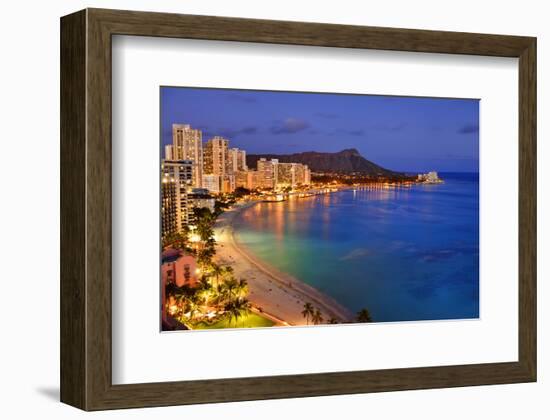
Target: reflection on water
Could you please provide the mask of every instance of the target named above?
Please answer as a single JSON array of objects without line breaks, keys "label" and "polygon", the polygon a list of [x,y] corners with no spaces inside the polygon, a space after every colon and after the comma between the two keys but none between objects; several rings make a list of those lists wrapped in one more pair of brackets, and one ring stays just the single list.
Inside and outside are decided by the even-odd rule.
[{"label": "reflection on water", "polygon": [[359,189],[305,198],[294,198],[281,202],[259,204],[241,213],[236,229],[236,239],[246,245],[260,258],[329,294],[355,312],[367,306],[376,321],[472,318],[479,317],[478,178],[470,175],[447,174],[443,185],[421,185],[410,188],[384,189]]}]

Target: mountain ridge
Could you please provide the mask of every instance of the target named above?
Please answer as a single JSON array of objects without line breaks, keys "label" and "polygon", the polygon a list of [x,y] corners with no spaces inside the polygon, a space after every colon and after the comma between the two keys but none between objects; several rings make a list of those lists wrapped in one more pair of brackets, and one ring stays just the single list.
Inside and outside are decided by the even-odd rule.
[{"label": "mountain ridge", "polygon": [[363,157],[357,149],[353,148],[349,148],[336,152],[321,152],[311,151],[289,154],[251,154],[246,157],[248,167],[252,168],[256,168],[256,163],[260,158],[273,159],[277,159],[283,163],[299,163],[307,165],[312,172],[361,173],[359,174],[374,176],[389,176],[402,175],[401,173],[387,169]]}]

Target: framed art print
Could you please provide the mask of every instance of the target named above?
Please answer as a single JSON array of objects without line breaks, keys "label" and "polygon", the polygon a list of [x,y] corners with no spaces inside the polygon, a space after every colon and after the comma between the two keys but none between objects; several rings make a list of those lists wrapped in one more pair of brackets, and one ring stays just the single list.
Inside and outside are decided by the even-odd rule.
[{"label": "framed art print", "polygon": [[61,401],[91,410],[536,381],[536,155],[536,42],[535,38],[90,9],[61,18],[62,143]]},{"label": "framed art print", "polygon": [[[385,322],[466,319],[479,319],[479,100],[198,88],[162,86],[160,92],[162,158],[161,163],[161,331],[345,324],[355,322]],[[363,153],[379,162],[384,159],[384,167],[365,158]]]}]

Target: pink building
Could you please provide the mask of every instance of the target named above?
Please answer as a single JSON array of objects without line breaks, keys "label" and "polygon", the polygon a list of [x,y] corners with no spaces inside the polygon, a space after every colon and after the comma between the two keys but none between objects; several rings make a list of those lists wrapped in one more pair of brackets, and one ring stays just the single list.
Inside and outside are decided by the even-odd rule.
[{"label": "pink building", "polygon": [[[161,259],[161,302],[160,309],[163,326],[168,323],[170,319],[174,322],[173,318],[168,316],[166,308],[166,286],[172,282],[179,287],[186,285],[193,288],[198,282],[197,266],[195,257],[190,255],[186,255],[182,252],[175,249],[168,249],[162,252]],[[182,329],[178,327],[177,329]]]},{"label": "pink building", "polygon": [[186,285],[192,287],[194,287],[198,282],[197,264],[194,256],[184,254],[183,252],[173,249],[168,249],[162,252],[162,258],[161,273],[163,286],[169,283],[173,283],[179,287]]}]

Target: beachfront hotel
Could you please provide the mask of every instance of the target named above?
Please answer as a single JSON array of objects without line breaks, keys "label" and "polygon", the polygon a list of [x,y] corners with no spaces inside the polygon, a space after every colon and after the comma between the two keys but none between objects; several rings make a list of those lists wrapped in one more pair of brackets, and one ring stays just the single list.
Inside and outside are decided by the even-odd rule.
[{"label": "beachfront hotel", "polygon": [[246,171],[248,170],[246,162],[246,151],[236,148],[230,148],[229,151],[229,163],[230,173],[236,173],[240,171]]},{"label": "beachfront hotel", "polygon": [[265,189],[275,188],[277,182],[278,166],[278,160],[276,159],[267,160],[264,158],[260,158],[257,162],[257,170],[260,175],[261,183],[262,184],[260,188],[267,188]]},{"label": "beachfront hotel", "polygon": [[276,183],[275,183],[278,188],[290,187],[294,187],[298,185],[309,185],[311,182],[311,173],[307,165],[296,163],[281,163],[277,162],[277,172]]},{"label": "beachfront hotel", "polygon": [[172,145],[165,146],[165,160],[190,160],[193,164],[193,187],[201,188],[203,169],[203,155],[202,134],[201,130],[191,128],[189,124],[172,124],[172,135],[173,141]]},{"label": "beachfront hotel", "polygon": [[189,209],[187,201],[187,191],[192,186],[193,180],[193,172],[195,168],[192,160],[163,160],[161,166],[161,218],[162,230],[161,235],[163,240],[170,235],[182,232],[189,222]]},{"label": "beachfront hotel", "polygon": [[187,197],[187,203],[190,208],[208,208],[213,213],[215,209],[215,198],[211,195],[209,190],[205,188],[194,188],[189,192],[188,190]]},{"label": "beachfront hotel", "polygon": [[239,168],[239,153],[238,149],[229,149],[229,140],[220,136],[216,136],[208,140],[204,148],[204,167],[203,184],[211,191],[217,193],[232,193],[235,189],[235,181],[234,168]]},{"label": "beachfront hotel", "polygon": [[214,136],[203,144],[201,130],[192,128],[189,124],[173,123],[172,128],[172,145],[165,145],[165,160],[170,161],[184,160],[191,161],[193,166],[191,188],[207,188],[212,194],[231,193],[238,187],[250,189],[277,189],[311,184],[311,172],[306,164],[281,162],[275,159],[260,158],[256,164],[256,169],[249,169],[246,160],[246,151],[238,148],[231,148],[229,139],[219,136]]},{"label": "beachfront hotel", "polygon": [[277,159],[268,160],[264,158],[260,158],[257,162],[257,171],[251,170],[236,173],[236,185],[251,189],[280,189],[288,187],[294,188],[299,185],[311,185],[311,172],[307,165],[296,163],[285,163],[281,162]]},{"label": "beachfront hotel", "polygon": [[247,170],[243,171],[240,171],[235,174],[235,183],[236,187],[245,188],[249,190],[254,190],[263,188],[264,182],[262,174],[256,170]]}]

